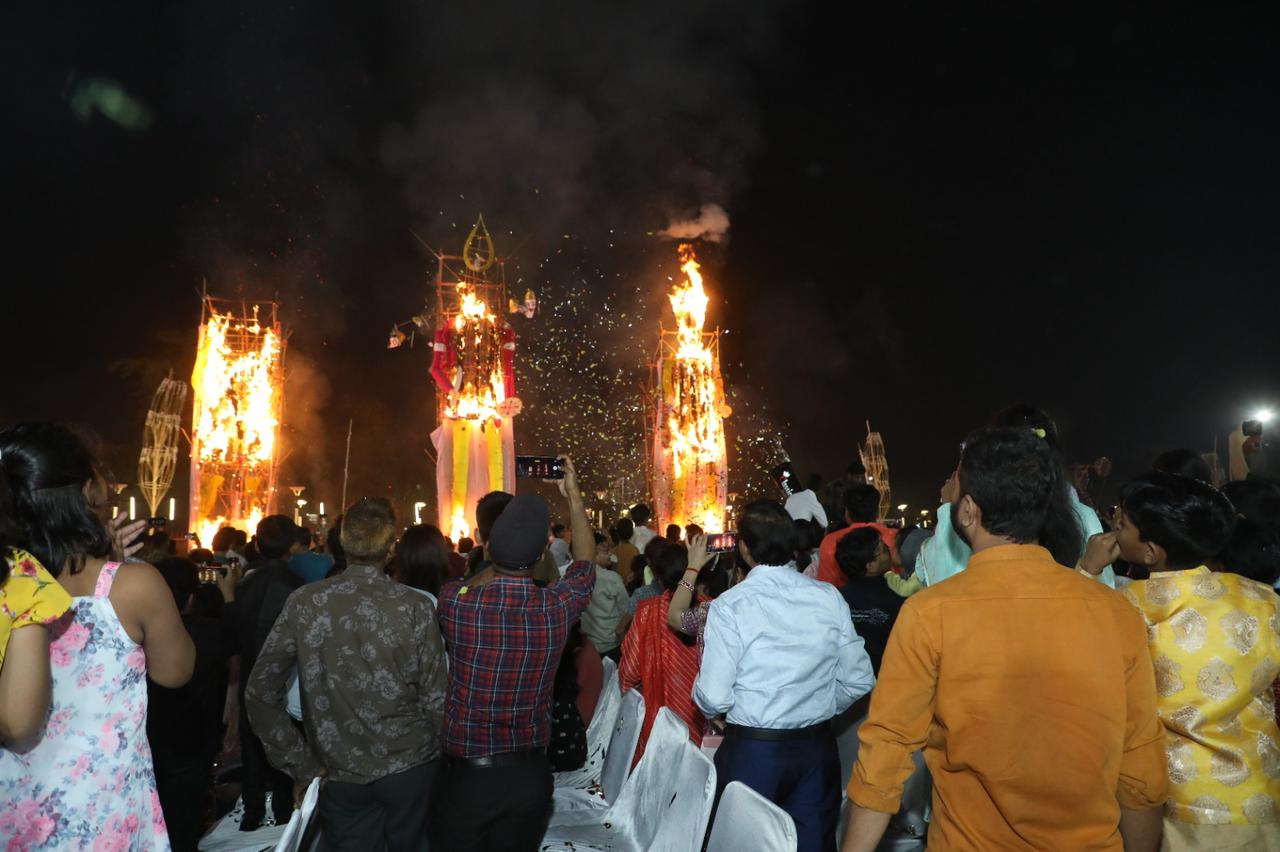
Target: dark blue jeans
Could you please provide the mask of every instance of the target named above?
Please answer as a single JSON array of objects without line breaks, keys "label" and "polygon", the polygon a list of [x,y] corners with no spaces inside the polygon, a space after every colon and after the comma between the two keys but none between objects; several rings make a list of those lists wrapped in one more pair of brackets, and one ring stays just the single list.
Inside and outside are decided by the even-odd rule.
[{"label": "dark blue jeans", "polygon": [[716,805],[726,785],[732,781],[742,782],[784,809],[794,820],[798,838],[798,852],[834,852],[841,800],[839,759],[834,734],[825,732],[808,738],[782,741],[762,741],[731,733],[726,736],[714,758],[717,774]]}]

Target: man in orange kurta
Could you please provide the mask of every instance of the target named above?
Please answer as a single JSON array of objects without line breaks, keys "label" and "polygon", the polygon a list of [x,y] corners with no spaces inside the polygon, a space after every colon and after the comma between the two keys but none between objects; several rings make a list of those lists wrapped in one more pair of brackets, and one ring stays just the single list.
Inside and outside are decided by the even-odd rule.
[{"label": "man in orange kurta", "polygon": [[1141,619],[1121,595],[1062,565],[1072,535],[1078,550],[1078,530],[1053,519],[1071,518],[1060,464],[1045,443],[1028,430],[989,429],[967,441],[960,467],[961,498],[953,505],[956,528],[974,551],[966,571],[907,600],[889,640],[867,719],[860,731],[860,752],[847,793],[854,806],[843,852],[873,850],[899,806],[904,781],[913,769],[912,753],[922,747],[934,782],[930,849],[990,849],[1155,850],[1160,846],[1162,806],[1167,796],[1163,729],[1156,711],[1155,679]]}]

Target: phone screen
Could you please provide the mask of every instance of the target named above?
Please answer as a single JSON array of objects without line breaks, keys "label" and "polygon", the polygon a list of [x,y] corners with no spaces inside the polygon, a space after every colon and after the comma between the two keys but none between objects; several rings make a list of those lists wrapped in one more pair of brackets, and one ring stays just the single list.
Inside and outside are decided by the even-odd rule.
[{"label": "phone screen", "polygon": [[737,549],[738,536],[736,532],[711,533],[707,537],[707,553],[724,553],[731,552]]},{"label": "phone screen", "polygon": [[772,473],[775,479],[786,495],[790,496],[802,490],[797,481],[795,472],[790,462],[784,462],[773,469]]},{"label": "phone screen", "polygon": [[559,458],[552,456],[516,456],[516,478],[529,479],[554,480],[564,479],[565,474],[564,462]]}]

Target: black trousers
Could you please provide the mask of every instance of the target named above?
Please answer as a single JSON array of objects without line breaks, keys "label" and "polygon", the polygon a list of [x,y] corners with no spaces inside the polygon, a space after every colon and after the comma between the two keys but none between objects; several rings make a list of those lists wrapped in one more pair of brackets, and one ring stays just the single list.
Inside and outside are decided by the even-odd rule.
[{"label": "black trousers", "polygon": [[433,761],[365,784],[328,781],[322,786],[319,803],[319,814],[326,844],[335,852],[380,852],[385,849],[391,852],[425,852],[428,848],[429,803],[440,767],[440,760]]},{"label": "black trousers", "polygon": [[537,852],[548,825],[552,809],[553,779],[550,765],[543,756],[527,763],[508,767],[478,768],[446,766],[432,801],[431,835],[432,852]]},{"label": "black trousers", "polygon": [[170,842],[174,852],[195,852],[205,826],[205,819],[212,793],[211,770],[214,756],[176,756],[157,751],[154,755],[157,792],[164,815]]},{"label": "black trousers", "polygon": [[265,815],[265,794],[271,791],[273,799],[273,813],[278,824],[287,824],[293,809],[293,780],[285,773],[276,769],[269,763],[260,740],[252,731],[241,696],[239,731],[242,766],[242,796],[245,807],[242,828],[257,827]]}]

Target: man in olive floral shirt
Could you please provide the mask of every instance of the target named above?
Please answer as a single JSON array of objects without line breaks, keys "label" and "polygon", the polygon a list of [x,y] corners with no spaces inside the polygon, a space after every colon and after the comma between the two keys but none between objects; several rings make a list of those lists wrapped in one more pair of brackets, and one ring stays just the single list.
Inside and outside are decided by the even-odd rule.
[{"label": "man in olive floral shirt", "polygon": [[[296,780],[299,795],[314,777],[325,776],[319,808],[325,840],[335,850],[426,850],[429,794],[439,765],[441,727],[447,680],[445,654],[434,607],[426,597],[389,579],[384,572],[396,534],[395,514],[386,500],[362,499],[345,513],[340,537],[349,565],[341,576],[307,585],[290,596],[253,669],[247,691],[248,713],[272,763]],[[299,676],[306,737],[305,741],[285,711],[288,682],[295,665]]]}]

